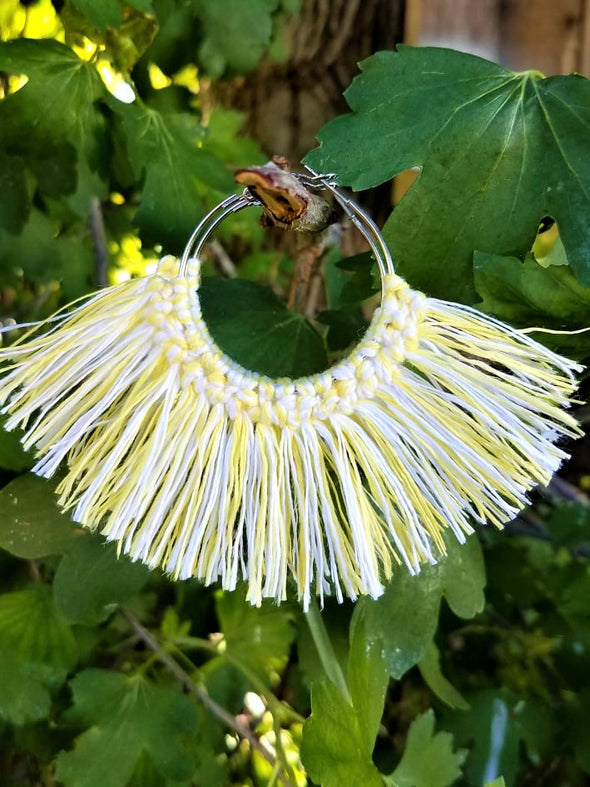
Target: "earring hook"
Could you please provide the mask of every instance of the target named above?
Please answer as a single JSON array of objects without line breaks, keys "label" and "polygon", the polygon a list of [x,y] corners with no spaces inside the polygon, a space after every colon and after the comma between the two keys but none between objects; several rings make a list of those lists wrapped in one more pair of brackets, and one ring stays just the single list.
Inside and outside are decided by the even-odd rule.
[{"label": "earring hook", "polygon": [[[303,186],[316,190],[329,190],[345,214],[368,242],[379,268],[382,277],[394,273],[393,260],[377,226],[367,213],[337,188],[336,176],[332,174],[324,175],[317,172],[305,164],[306,173],[293,173]],[[201,220],[191,235],[184,250],[179,267],[179,275],[185,277],[190,258],[198,258],[207,239],[222,221],[228,216],[250,206],[259,206],[263,204],[246,188],[242,194],[230,196],[218,204]]]}]

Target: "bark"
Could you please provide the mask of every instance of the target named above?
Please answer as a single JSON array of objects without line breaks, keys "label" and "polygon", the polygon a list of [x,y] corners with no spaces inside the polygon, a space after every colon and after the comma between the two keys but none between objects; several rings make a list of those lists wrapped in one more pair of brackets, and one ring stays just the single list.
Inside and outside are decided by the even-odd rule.
[{"label": "bark", "polygon": [[347,106],[342,94],[358,71],[357,63],[379,49],[390,49],[403,40],[405,0],[302,0],[300,13],[290,21],[286,34],[289,38],[288,59],[283,63],[265,62],[253,73],[243,76],[224,86],[215,85],[216,100],[245,112],[244,131],[257,139],[270,157],[276,154],[284,155],[295,165],[315,144],[315,135],[325,122],[346,110]]}]

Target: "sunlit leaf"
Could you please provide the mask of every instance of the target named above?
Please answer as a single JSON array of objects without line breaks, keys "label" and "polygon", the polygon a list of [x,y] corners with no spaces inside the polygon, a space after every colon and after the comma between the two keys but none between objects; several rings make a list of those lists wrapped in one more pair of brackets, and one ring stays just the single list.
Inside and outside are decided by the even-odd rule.
[{"label": "sunlit leaf", "polygon": [[352,629],[348,668],[349,699],[343,697],[339,689],[327,679],[318,680],[312,687],[312,714],[305,723],[302,750],[303,762],[312,779],[323,787],[341,787],[346,784],[368,787],[383,787],[383,778],[371,758],[383,709],[383,703],[388,682],[388,672],[382,657],[380,643],[369,643],[366,638],[363,621],[358,619]]},{"label": "sunlit leaf", "polygon": [[383,231],[399,271],[416,287],[441,297],[474,301],[472,255],[475,249],[506,255],[523,255],[531,248],[540,220],[548,215],[557,220],[562,240],[577,279],[590,286],[590,172],[587,142],[590,128],[590,81],[579,75],[544,78],[536,72],[513,73],[494,63],[453,50],[400,46],[398,52],[380,52],[361,63],[362,72],[345,93],[353,113],[331,120],[318,134],[322,146],[309,154],[306,161],[319,170],[337,174],[340,182],[358,189],[370,188],[411,167],[421,167],[421,174],[396,209]]}]

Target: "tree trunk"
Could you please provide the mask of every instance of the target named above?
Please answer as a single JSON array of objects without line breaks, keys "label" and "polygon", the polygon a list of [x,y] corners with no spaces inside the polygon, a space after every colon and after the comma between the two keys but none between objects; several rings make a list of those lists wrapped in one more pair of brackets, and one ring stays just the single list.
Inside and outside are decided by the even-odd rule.
[{"label": "tree trunk", "polygon": [[324,123],[348,108],[342,94],[358,71],[357,63],[379,49],[391,49],[403,39],[405,0],[302,0],[301,11],[290,21],[286,33],[288,37],[288,59],[283,63],[266,61],[253,73],[243,76],[220,88],[216,86],[216,100],[245,112],[244,131],[257,139],[269,156],[281,154],[295,164],[315,145],[315,135]]}]

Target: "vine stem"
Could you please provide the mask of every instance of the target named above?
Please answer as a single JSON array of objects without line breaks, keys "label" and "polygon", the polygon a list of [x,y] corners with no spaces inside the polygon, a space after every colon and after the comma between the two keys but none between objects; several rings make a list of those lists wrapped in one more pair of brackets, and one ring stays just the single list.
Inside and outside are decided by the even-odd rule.
[{"label": "vine stem", "polygon": [[[245,725],[229,713],[213,699],[209,695],[206,691],[193,681],[190,676],[174,658],[164,650],[158,641],[129,610],[121,606],[119,610],[139,637],[148,648],[154,652],[156,658],[174,675],[187,691],[192,694],[219,719],[242,738],[248,741],[253,749],[257,751],[270,764],[273,769],[277,767],[277,762],[270,752],[264,747],[254,733]],[[295,787],[292,781],[282,773],[280,777],[285,787]]]},{"label": "vine stem", "polygon": [[336,656],[330,639],[324,623],[316,600],[312,598],[309,608],[305,614],[306,620],[317,651],[325,673],[329,679],[340,691],[345,699],[350,703],[351,699],[347,682],[339,662]]}]

